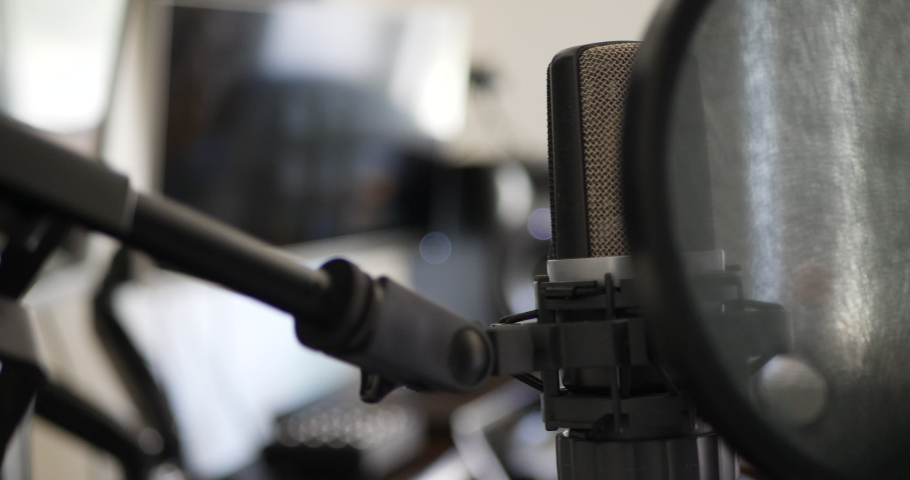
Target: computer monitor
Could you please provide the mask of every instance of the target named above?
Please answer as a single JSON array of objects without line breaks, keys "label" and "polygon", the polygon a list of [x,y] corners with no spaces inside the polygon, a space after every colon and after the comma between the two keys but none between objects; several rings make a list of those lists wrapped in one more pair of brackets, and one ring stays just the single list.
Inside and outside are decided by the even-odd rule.
[{"label": "computer monitor", "polygon": [[[170,21],[158,31],[170,44],[165,50],[164,103],[157,187],[162,193],[286,249],[313,268],[331,256],[344,255],[372,274],[384,274],[410,285],[409,263],[430,215],[436,148],[457,128],[463,113],[468,75],[466,20],[458,10],[427,8],[393,11],[310,2],[218,2],[180,1],[163,8]],[[255,301],[161,269],[141,281],[128,283],[118,291],[114,301],[128,329],[162,381],[173,406],[188,465],[196,477],[221,477],[255,460],[263,446],[272,440],[271,419],[357,379],[358,370],[301,346],[294,336],[292,318]]]},{"label": "computer monitor", "polygon": [[233,9],[178,3],[172,8],[165,143],[160,173],[162,193],[273,243],[281,245],[397,227],[425,225],[429,214],[432,159],[438,143],[454,135],[463,121],[468,72],[466,20],[457,10],[434,8],[391,11],[359,6],[290,1],[273,3],[266,7]]}]

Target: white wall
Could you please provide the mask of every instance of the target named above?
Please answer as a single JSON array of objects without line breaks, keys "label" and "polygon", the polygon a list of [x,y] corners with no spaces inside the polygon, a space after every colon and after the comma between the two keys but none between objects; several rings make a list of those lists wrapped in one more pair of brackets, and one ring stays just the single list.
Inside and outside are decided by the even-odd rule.
[{"label": "white wall", "polygon": [[[473,60],[497,73],[499,98],[488,98],[483,105],[474,104],[475,111],[469,114],[469,123],[464,134],[454,149],[460,155],[487,161],[489,156],[508,154],[541,159],[546,158],[546,68],[553,56],[563,48],[595,42],[619,40],[641,40],[660,0],[458,0],[445,3],[464,6],[470,13],[473,24]],[[424,0],[330,0],[337,2],[404,7],[428,2]],[[491,118],[498,114],[503,118],[478,119],[478,107]]]},{"label": "white wall", "polygon": [[[474,161],[494,160],[505,156],[515,156],[541,160],[546,159],[546,68],[551,58],[562,49],[588,43],[616,40],[640,40],[660,0],[450,0],[441,3],[464,7],[472,17],[472,60],[496,73],[496,89],[494,94],[474,99],[469,110],[467,128],[451,148],[457,160]],[[145,30],[149,11],[140,7],[133,12],[138,15],[132,31],[127,33],[127,42],[135,50],[123,62],[118,93],[106,156],[118,169],[132,174],[134,185],[145,190],[152,183],[147,164],[156,157],[155,108],[151,101],[161,92],[154,85],[158,80],[155,70],[163,66],[158,55],[154,55],[157,29]],[[435,2],[424,0],[324,0],[330,2],[401,8]],[[139,4],[148,4],[150,0],[138,0]],[[207,4],[217,3],[213,0],[204,0]],[[244,0],[232,1],[243,5]]]}]

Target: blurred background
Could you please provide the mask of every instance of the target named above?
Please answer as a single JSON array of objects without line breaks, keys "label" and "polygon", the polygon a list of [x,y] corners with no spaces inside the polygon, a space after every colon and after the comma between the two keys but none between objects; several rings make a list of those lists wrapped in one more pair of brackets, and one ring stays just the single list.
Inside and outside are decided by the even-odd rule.
[{"label": "blurred background", "polygon": [[[464,0],[441,3],[418,0],[0,0],[0,111],[37,129],[46,137],[129,175],[135,188],[172,197],[285,249],[313,268],[335,255],[348,258],[373,275],[387,275],[483,325],[534,307],[532,276],[543,272],[550,232],[547,191],[546,66],[561,48],[600,41],[641,39],[658,0]],[[535,390],[500,380],[473,397],[399,392],[375,407],[358,403],[359,371],[297,344],[289,317],[257,302],[188,278],[100,236],[74,232],[25,300],[37,323],[42,351],[53,381],[81,396],[125,428],[148,455],[168,460],[155,472],[160,479],[287,479],[330,478],[459,479],[556,478],[552,436],[541,425]],[[34,479],[122,478],[122,468],[112,457],[37,417],[28,431]]]}]

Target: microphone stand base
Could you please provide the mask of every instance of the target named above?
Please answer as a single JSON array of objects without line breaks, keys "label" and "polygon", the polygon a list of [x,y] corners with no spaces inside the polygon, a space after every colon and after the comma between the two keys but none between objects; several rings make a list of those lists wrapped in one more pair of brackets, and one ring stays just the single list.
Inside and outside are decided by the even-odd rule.
[{"label": "microphone stand base", "polygon": [[661,480],[670,478],[676,480],[736,480],[739,475],[739,466],[735,453],[715,434],[676,438],[632,441],[596,441],[577,436],[571,430],[557,434],[557,464],[559,480]]}]

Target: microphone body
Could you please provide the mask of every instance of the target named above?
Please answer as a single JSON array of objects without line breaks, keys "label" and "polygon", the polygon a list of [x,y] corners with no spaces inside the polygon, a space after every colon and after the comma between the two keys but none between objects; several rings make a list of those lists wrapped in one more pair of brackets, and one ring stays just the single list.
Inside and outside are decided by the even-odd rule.
[{"label": "microphone body", "polygon": [[[635,277],[625,225],[622,185],[622,145],[626,103],[638,42],[610,42],[570,48],[555,55],[548,72],[552,241],[546,276],[538,279],[538,302],[540,321],[577,328],[577,324],[608,323],[610,333],[602,348],[613,353],[611,361],[601,366],[544,372],[543,416],[548,429],[569,428],[556,438],[560,480],[600,478],[644,479],[659,478],[734,480],[739,474],[735,456],[708,424],[700,420],[685,387],[672,370],[660,363],[649,340],[648,327],[635,293]],[[704,192],[694,192],[693,205],[707,205],[704,224],[691,229],[695,234],[687,264],[695,271],[715,272],[724,270],[723,252],[714,251],[709,199]],[[585,284],[597,289],[598,302],[592,302],[590,293],[561,298],[558,304],[545,292]],[[570,402],[577,407],[572,413],[561,406]]]}]

